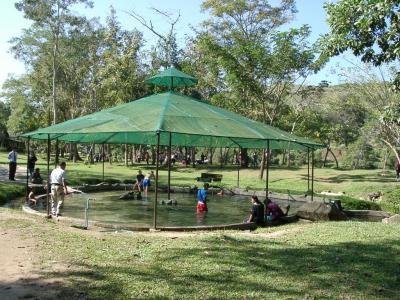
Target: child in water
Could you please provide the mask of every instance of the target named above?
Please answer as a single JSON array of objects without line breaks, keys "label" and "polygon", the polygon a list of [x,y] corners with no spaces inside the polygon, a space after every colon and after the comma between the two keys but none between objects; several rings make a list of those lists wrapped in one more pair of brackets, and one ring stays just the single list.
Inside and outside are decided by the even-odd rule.
[{"label": "child in water", "polygon": [[148,189],[151,185],[151,178],[150,180],[151,174],[146,174],[145,178],[143,180],[143,188],[145,196],[147,196]]}]

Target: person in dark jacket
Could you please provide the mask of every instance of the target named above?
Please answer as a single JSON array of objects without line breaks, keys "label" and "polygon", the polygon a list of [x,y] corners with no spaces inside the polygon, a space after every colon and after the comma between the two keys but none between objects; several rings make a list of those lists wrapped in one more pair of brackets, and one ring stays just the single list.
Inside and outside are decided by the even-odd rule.
[{"label": "person in dark jacket", "polygon": [[252,208],[251,213],[249,217],[246,222],[254,222],[258,225],[263,225],[264,223],[264,205],[259,201],[258,197],[253,195],[251,198]]},{"label": "person in dark jacket", "polygon": [[29,176],[31,180],[33,175],[34,174],[36,161],[37,161],[37,158],[34,152],[32,151],[29,156],[28,161],[28,166]]}]

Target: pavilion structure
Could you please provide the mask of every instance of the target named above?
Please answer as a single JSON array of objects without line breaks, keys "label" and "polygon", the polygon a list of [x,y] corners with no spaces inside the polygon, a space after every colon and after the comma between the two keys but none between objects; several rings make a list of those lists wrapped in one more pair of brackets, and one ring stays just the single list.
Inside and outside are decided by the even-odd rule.
[{"label": "pavilion structure", "polygon": [[[291,149],[307,151],[308,155],[308,190],[311,190],[311,199],[313,199],[314,181],[314,150],[326,147],[323,144],[291,134],[280,129],[253,120],[213,105],[205,101],[188,96],[174,90],[180,87],[194,86],[198,80],[174,68],[169,68],[146,80],[147,83],[167,87],[168,91],[155,94],[107,109],[21,135],[28,140],[28,152],[30,140],[40,140],[47,141],[48,149],[47,154],[48,172],[49,174],[50,148],[52,140],[81,144],[133,144],[152,145],[156,146],[156,170],[153,227],[157,228],[157,206],[159,194],[159,168],[160,146],[168,146],[168,199],[170,195],[171,163],[171,146],[178,146],[264,149],[269,154],[271,149]],[[268,154],[266,162],[266,197],[269,191],[269,170],[270,162]],[[311,188],[310,185],[310,153],[311,155]],[[103,160],[103,180],[104,178],[104,158]],[[238,185],[239,181],[239,165],[238,172]]]}]

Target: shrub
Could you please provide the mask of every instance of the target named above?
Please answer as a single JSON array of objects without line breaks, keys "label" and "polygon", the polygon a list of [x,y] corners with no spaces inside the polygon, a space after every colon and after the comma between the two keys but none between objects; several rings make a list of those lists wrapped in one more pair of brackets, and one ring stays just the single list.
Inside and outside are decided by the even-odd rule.
[{"label": "shrub", "polygon": [[117,179],[109,178],[104,180],[106,181],[105,182],[109,183],[110,184],[121,183],[121,181]]},{"label": "shrub", "polygon": [[124,184],[134,184],[134,180],[130,179],[126,179],[122,181]]},{"label": "shrub", "polygon": [[392,212],[396,213],[400,213],[400,188],[399,188],[389,192],[385,195],[383,200],[382,203],[386,209]]},{"label": "shrub", "polygon": [[21,185],[10,184],[0,183],[0,205],[6,204],[5,203],[9,200],[15,199],[15,198],[23,196],[25,193],[25,186]]},{"label": "shrub", "polygon": [[344,209],[365,210],[382,210],[380,205],[374,202],[370,201],[357,199],[347,196],[340,196],[336,198],[341,201],[342,206]]}]

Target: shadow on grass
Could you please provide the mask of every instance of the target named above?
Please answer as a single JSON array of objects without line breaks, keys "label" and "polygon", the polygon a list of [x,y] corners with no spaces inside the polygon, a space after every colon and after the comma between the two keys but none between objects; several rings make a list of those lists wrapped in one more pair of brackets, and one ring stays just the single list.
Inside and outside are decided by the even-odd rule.
[{"label": "shadow on grass", "polygon": [[[24,278],[13,281],[1,282],[0,280],[0,299],[57,299],[61,300],[80,299],[87,299],[87,295],[83,291],[82,282],[75,281],[74,284],[66,283],[61,280],[50,280],[42,276],[38,278]],[[59,276],[63,274],[51,274]]]},{"label": "shadow on grass", "polygon": [[158,250],[150,259],[141,259],[140,254],[104,262],[80,264],[86,271],[75,271],[51,274],[50,276],[64,276],[82,286],[89,300],[111,297],[118,299],[131,297],[137,299],[147,298],[156,299],[176,298],[193,299],[256,299],[293,297],[298,298],[336,298],[340,297],[357,298],[397,298],[400,291],[400,258],[399,253],[400,241],[388,239],[377,244],[368,242],[345,242],[328,245],[319,245],[311,243],[301,246],[286,243],[281,240],[251,240],[223,235],[199,241],[196,247],[171,247],[166,251]]},{"label": "shadow on grass", "polygon": [[[370,174],[361,174],[353,175],[347,174],[343,174],[341,175],[332,176],[326,177],[327,176],[315,178],[317,179],[315,180],[319,182],[334,183],[340,183],[349,181],[354,182],[370,182],[387,183],[394,182],[396,178],[390,177],[383,177],[378,174],[374,175]],[[305,180],[307,180],[307,175],[305,174],[300,176]]]}]

